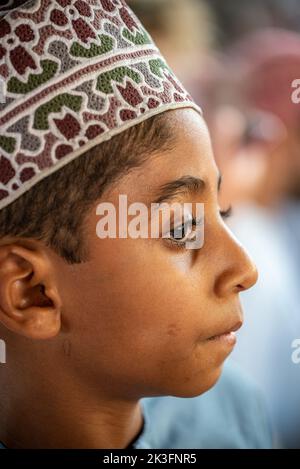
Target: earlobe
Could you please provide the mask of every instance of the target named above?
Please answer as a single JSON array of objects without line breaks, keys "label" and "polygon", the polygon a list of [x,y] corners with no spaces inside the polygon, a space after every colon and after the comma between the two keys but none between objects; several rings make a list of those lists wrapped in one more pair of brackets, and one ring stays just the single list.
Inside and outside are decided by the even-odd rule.
[{"label": "earlobe", "polygon": [[43,250],[39,248],[34,249],[30,247],[18,244],[0,245],[0,322],[10,330],[29,338],[42,339],[51,338],[59,333],[61,326],[61,300],[59,295],[53,270],[51,260]]}]

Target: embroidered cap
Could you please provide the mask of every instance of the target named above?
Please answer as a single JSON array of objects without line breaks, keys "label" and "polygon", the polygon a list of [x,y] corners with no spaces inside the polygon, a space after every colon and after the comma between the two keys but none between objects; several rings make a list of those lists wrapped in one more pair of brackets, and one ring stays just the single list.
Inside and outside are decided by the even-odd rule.
[{"label": "embroidered cap", "polygon": [[154,115],[171,109],[190,107],[201,113],[200,109],[170,69],[149,35],[124,0],[32,0],[25,2],[21,0],[8,0],[0,9],[0,209],[8,205],[37,183],[91,148]]}]

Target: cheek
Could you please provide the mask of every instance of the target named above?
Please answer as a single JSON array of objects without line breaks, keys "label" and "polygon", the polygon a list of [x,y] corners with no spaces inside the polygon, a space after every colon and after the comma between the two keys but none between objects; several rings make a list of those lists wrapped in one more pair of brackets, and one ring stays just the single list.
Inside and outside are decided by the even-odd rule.
[{"label": "cheek", "polygon": [[[205,334],[211,316],[210,311],[207,275],[203,275],[199,268],[193,268],[193,254],[176,253],[157,244],[153,247],[150,241],[141,242],[126,240],[116,240],[105,249],[96,252],[94,260],[78,278],[71,306],[74,328],[78,337],[79,346],[87,341],[99,355],[106,355],[108,351],[115,350],[109,360],[129,361],[138,354],[146,359],[150,356],[156,362],[167,354],[171,360],[182,360],[191,355],[200,337]],[[115,253],[112,259],[111,252]],[[207,273],[204,265],[203,270]]]},{"label": "cheek", "polygon": [[126,274],[123,273],[123,269],[114,271],[113,279],[106,284],[102,282],[98,297],[94,299],[91,309],[93,329],[101,329],[104,342],[116,343],[121,353],[128,349],[134,352],[134,348],[140,353],[147,352],[159,356],[167,347],[173,356],[181,350],[185,352],[193,347],[196,341],[201,335],[206,326],[205,312],[207,307],[200,285],[196,284],[194,279],[179,267],[175,267],[170,263],[156,262],[153,257],[149,262],[127,265]]},{"label": "cheek", "polygon": [[[73,299],[74,313],[71,325],[73,351],[77,362],[83,365],[87,378],[109,377],[108,382],[116,382],[120,388],[126,389],[127,384],[139,391],[140,394],[155,395],[156,393],[182,396],[197,395],[209,388],[218,379],[221,360],[208,348],[199,343],[200,336],[205,334],[207,323],[206,317],[210,317],[209,306],[204,300],[204,287],[185,271],[169,262],[158,262],[153,258],[145,263],[136,262],[105,271],[96,269],[78,283],[77,294]],[[149,266],[145,271],[145,265]]]}]

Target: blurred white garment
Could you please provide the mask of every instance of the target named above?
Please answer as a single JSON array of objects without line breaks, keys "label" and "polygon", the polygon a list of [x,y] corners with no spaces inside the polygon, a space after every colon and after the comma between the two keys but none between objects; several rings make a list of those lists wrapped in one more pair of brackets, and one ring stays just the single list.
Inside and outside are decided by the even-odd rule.
[{"label": "blurred white garment", "polygon": [[237,209],[230,222],[230,227],[240,241],[246,248],[258,267],[259,279],[256,286],[241,295],[245,316],[244,325],[239,334],[237,345],[232,356],[256,381],[264,393],[279,446],[288,447],[300,447],[300,364],[293,363],[292,358],[293,349],[292,344],[295,339],[300,339],[300,204],[287,203],[276,212],[252,206],[244,206]]}]

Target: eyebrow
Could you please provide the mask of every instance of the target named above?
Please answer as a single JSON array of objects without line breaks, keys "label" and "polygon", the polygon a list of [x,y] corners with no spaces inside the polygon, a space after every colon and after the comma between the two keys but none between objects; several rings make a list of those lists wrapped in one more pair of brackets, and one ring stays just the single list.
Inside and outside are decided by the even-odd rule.
[{"label": "eyebrow", "polygon": [[[199,194],[205,189],[206,185],[205,181],[200,178],[188,175],[169,182],[161,186],[158,191],[156,201],[155,199],[154,203],[159,204],[166,202],[179,196],[186,195],[192,195]],[[222,183],[222,176],[223,175],[219,174],[217,188],[219,193]]]}]

